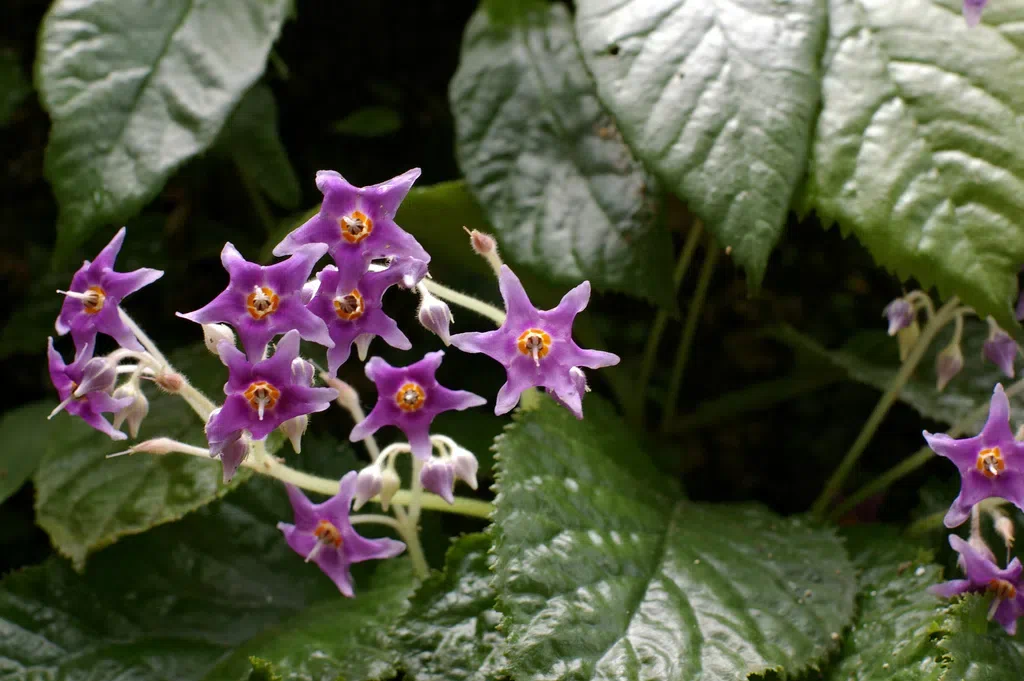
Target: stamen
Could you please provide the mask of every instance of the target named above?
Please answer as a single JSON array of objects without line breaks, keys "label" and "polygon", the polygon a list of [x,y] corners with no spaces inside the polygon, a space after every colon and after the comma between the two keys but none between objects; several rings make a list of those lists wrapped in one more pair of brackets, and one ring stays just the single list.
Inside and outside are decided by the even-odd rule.
[{"label": "stamen", "polygon": [[71,395],[60,403],[48,416],[47,419],[50,420],[66,408],[66,406],[76,399],[74,395],[74,391],[72,391]]},{"label": "stamen", "polygon": [[358,290],[352,290],[348,295],[336,297],[333,302],[337,316],[343,320],[350,321],[357,319],[362,316],[365,310],[365,305],[363,297]]},{"label": "stamen", "polygon": [[309,562],[317,556],[324,546],[324,545],[321,541],[317,541],[311,550],[305,558],[305,562]]},{"label": "stamen", "polygon": [[254,319],[259,320],[273,313],[278,309],[280,301],[279,297],[273,290],[268,287],[263,287],[255,286],[252,293],[247,296],[247,310]]},{"label": "stamen", "polygon": [[369,236],[373,229],[373,221],[363,213],[359,211],[354,211],[349,215],[343,216],[338,220],[342,238],[349,243],[357,243],[363,240]]},{"label": "stamen", "polygon": [[57,290],[57,293],[73,299],[81,300],[84,307],[84,311],[88,314],[95,314],[101,311],[105,303],[106,294],[102,287],[94,285],[89,287],[85,292],[78,292]]},{"label": "stamen", "polygon": [[540,329],[534,328],[530,328],[523,332],[517,339],[517,348],[522,354],[533,357],[536,366],[540,367],[540,359],[544,358],[549,352],[552,344],[552,340],[549,334]]},{"label": "stamen", "polygon": [[1005,463],[999,447],[991,447],[979,451],[977,456],[976,465],[977,470],[982,473],[985,477],[992,479],[1000,475],[1005,469]]},{"label": "stamen", "polygon": [[993,600],[988,612],[987,616],[987,620],[990,621],[992,620],[999,606],[1002,601],[997,595]]},{"label": "stamen", "polygon": [[401,386],[395,396],[395,402],[400,409],[407,412],[413,412],[419,410],[423,405],[425,401],[425,392],[422,387],[414,383],[410,382]]},{"label": "stamen", "polygon": [[262,422],[266,410],[274,408],[280,397],[280,391],[266,381],[254,381],[243,394],[253,409],[257,410],[259,418]]}]

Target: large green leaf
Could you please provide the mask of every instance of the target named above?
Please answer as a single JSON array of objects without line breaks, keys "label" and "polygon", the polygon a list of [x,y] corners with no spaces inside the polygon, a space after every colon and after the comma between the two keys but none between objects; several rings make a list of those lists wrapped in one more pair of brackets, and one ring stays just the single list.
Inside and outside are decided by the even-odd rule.
[{"label": "large green leaf", "polygon": [[23,71],[21,61],[17,53],[7,50],[0,50],[0,126],[6,125],[22,103],[32,92],[32,88]]},{"label": "large green leaf", "polygon": [[564,7],[530,0],[518,0],[514,3],[488,2],[472,17],[464,36],[460,66],[450,85],[450,99],[456,125],[456,152],[469,186],[489,215],[508,257],[559,283],[590,279],[596,288],[628,292],[667,305],[672,305],[671,241],[655,212],[656,187],[616,132],[613,121],[601,107],[574,40],[571,18]]},{"label": "large green leaf", "polygon": [[0,419],[0,504],[17,491],[36,469],[43,454],[43,448],[39,446],[39,433],[47,415],[53,407],[50,403],[34,402],[6,412]]},{"label": "large green leaf", "polygon": [[436,574],[422,584],[411,599],[410,608],[392,630],[392,639],[401,652],[403,668],[409,681],[489,681],[504,665],[503,647],[504,637],[497,630],[501,615],[495,609],[495,592],[489,567],[490,538],[481,533],[460,537],[448,551],[444,573]]},{"label": "large green leaf", "polygon": [[[278,482],[260,480],[179,522],[130,539],[95,556],[84,575],[77,574],[62,559],[52,558],[41,565],[8,576],[0,584],[0,677],[10,681],[108,679],[139,681],[190,681],[202,679],[219,660],[245,642],[310,608],[332,608],[339,618],[350,617],[352,627],[375,605],[341,598],[332,582],[288,547],[274,524],[291,518],[290,508]],[[408,589],[411,578],[402,558],[396,567],[381,572],[382,581],[357,575],[357,594]]]},{"label": "large green leaf", "polygon": [[238,0],[231,2],[195,2],[191,0],[57,0],[47,14],[41,27],[36,82],[53,125],[45,159],[45,172],[60,203],[57,258],[67,260],[98,226],[124,222],[157,194],[176,167],[209,147],[245,92],[264,70],[266,58],[286,16],[289,0]]},{"label": "large green leaf", "polygon": [[821,663],[835,644],[832,635],[842,631],[852,619],[856,575],[835,533],[800,518],[782,518],[760,507],[710,505],[687,502],[671,480],[655,471],[636,438],[606,404],[591,396],[582,422],[547,399],[536,411],[523,412],[498,443],[499,472],[494,531],[499,610],[503,611],[511,667],[520,678],[661,680],[738,679],[773,669],[787,676]]},{"label": "large green leaf", "polygon": [[1014,0],[991,4],[981,25],[968,29],[960,15],[960,0],[828,0],[830,33],[824,61],[823,100],[813,146],[809,187],[810,205],[824,218],[835,221],[867,246],[878,262],[905,278],[913,277],[926,286],[937,285],[945,298],[954,293],[982,314],[994,314],[1007,329],[1014,326],[1011,303],[1017,291],[1016,275],[1024,254],[1024,128],[1020,123],[1024,110],[1024,44],[1017,29],[1024,18],[1024,1]]},{"label": "large green leaf", "polygon": [[732,246],[732,257],[746,269],[749,283],[759,285],[772,249],[780,237],[794,192],[803,177],[819,95],[819,60],[825,37],[826,13],[818,0],[747,0],[741,3],[696,3],[683,0],[579,0],[576,24],[584,59],[596,79],[598,95],[618,121],[624,137],[644,162],[704,220],[723,246]]},{"label": "large green leaf", "polygon": [[[142,532],[156,525],[174,520],[217,498],[248,477],[248,469],[241,469],[230,485],[222,484],[220,462],[183,455],[160,456],[144,454],[107,459],[105,455],[126,449],[131,442],[115,442],[67,414],[58,414],[52,422],[40,421],[37,436],[32,445],[45,451],[33,479],[37,491],[36,506],[38,524],[48,532],[55,547],[81,569],[88,553],[111,543],[123,536]],[[203,446],[205,442],[201,421],[180,398],[150,389],[150,411],[140,430],[140,439],[167,436],[194,445]],[[226,370],[202,344],[172,355],[170,360],[178,370],[193,379],[215,400],[222,392],[215,387],[226,379]]]},{"label": "large green leaf", "polygon": [[988,620],[987,613],[991,602],[990,597],[973,595],[952,606],[942,626],[943,636],[937,645],[944,651],[943,665],[947,670],[941,681],[1005,681],[1024,678],[1024,654],[1020,642],[1009,638],[1000,627]]}]

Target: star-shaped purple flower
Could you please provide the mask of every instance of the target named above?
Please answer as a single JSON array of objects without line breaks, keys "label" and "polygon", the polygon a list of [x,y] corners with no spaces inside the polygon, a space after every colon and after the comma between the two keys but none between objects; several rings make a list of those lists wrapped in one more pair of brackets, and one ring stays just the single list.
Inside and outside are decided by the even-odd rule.
[{"label": "star-shaped purple flower", "polygon": [[945,526],[951,528],[960,525],[967,519],[973,506],[986,498],[1002,497],[1024,511],[1024,444],[1016,440],[1009,424],[1009,402],[1001,384],[997,384],[992,397],[987,421],[983,429],[977,436],[963,439],[954,439],[944,434],[923,433],[928,445],[939,455],[951,460],[959,469],[961,476],[961,491],[944,518]]},{"label": "star-shaped purple flower", "polygon": [[486,354],[504,366],[507,374],[507,380],[496,397],[495,414],[505,414],[517,405],[522,391],[535,386],[543,387],[578,418],[582,418],[582,392],[579,377],[572,371],[574,367],[599,368],[618,364],[619,357],[611,353],[579,348],[571,337],[572,325],[576,315],[586,308],[590,295],[590,283],[585,281],[565,295],[555,309],[540,311],[532,305],[520,281],[508,267],[503,265],[499,275],[499,284],[507,314],[504,324],[496,331],[460,333],[451,337],[451,344],[466,352]]},{"label": "star-shaped purple flower", "polygon": [[[97,365],[93,360],[93,343],[89,342],[78,348],[74,362],[65,364],[61,355],[56,351],[51,336],[48,340],[48,366],[51,380],[62,401],[51,417],[62,409],[81,418],[90,426],[116,440],[125,440],[127,435],[113,427],[101,414],[105,412],[117,412],[132,404],[132,397],[113,398],[109,391],[113,389],[114,377],[109,380],[97,381],[95,376]],[[96,387],[77,397],[73,394],[82,386],[91,386]]]},{"label": "star-shaped purple flower", "polygon": [[353,598],[354,592],[349,566],[354,563],[375,559],[385,559],[397,556],[405,550],[405,543],[388,538],[368,539],[356,534],[349,519],[350,507],[356,483],[357,474],[353,471],[346,474],[341,480],[338,494],[321,504],[312,504],[297,487],[286,485],[289,498],[295,514],[295,524],[278,523],[277,527],[282,531],[289,546],[308,561],[314,561],[326,575],[332,579],[344,596]]},{"label": "star-shaped purple flower", "polygon": [[966,593],[981,593],[992,592],[995,597],[989,619],[995,619],[1010,636],[1015,636],[1018,618],[1024,613],[1024,595],[1020,591],[1020,580],[1024,567],[1016,557],[1005,569],[1001,569],[989,558],[983,555],[963,539],[955,535],[950,535],[949,540],[950,545],[961,557],[966,575],[965,579],[952,580],[929,588],[929,592],[943,598],[951,598]]},{"label": "star-shaped purple flower", "polygon": [[389,268],[382,271],[365,273],[355,288],[347,290],[339,289],[342,277],[336,267],[328,266],[317,275],[320,284],[316,294],[307,308],[325,322],[334,345],[328,352],[328,369],[333,376],[349,357],[352,343],[363,336],[366,343],[374,336],[379,336],[392,347],[406,351],[412,347],[410,341],[400,330],[396,322],[382,310],[382,297],[387,289],[402,279],[402,270]]},{"label": "star-shaped purple flower", "polygon": [[110,242],[91,263],[87,259],[73,277],[69,290],[64,293],[66,297],[55,325],[57,333],[62,336],[70,332],[77,348],[81,348],[94,340],[97,333],[103,333],[112,337],[123,347],[141,352],[143,348],[121,317],[120,304],[123,298],[160,278],[164,272],[150,268],[142,268],[126,273],[115,272],[113,268],[127,231],[123,226]]},{"label": "star-shaped purple flower", "polygon": [[432,447],[429,435],[429,428],[435,416],[447,410],[461,410],[485,404],[486,399],[467,391],[452,391],[438,384],[435,375],[443,359],[443,350],[425,354],[423,359],[406,367],[393,367],[378,357],[371,358],[365,366],[365,373],[376,385],[378,392],[377,403],[367,417],[354,427],[350,435],[351,441],[356,442],[369,436],[385,425],[396,426],[404,432],[415,456],[425,461],[431,457]]},{"label": "star-shaped purple flower", "polygon": [[317,187],[325,196],[319,213],[288,235],[275,247],[273,254],[279,256],[293,253],[304,244],[326,244],[342,276],[341,287],[352,290],[373,259],[391,257],[402,259],[405,263],[401,268],[410,273],[416,271],[414,260],[422,264],[417,280],[422,277],[431,258],[418,242],[393,221],[401,203],[420,174],[420,169],[415,168],[386,182],[361,188],[351,185],[337,172],[328,170],[318,171],[316,178]]},{"label": "star-shaped purple flower", "polygon": [[228,443],[240,430],[247,430],[257,440],[262,439],[287,420],[298,416],[326,410],[338,394],[333,388],[310,388],[304,373],[293,369],[293,361],[299,356],[300,334],[294,330],[284,335],[277,345],[275,353],[270,358],[251,364],[244,354],[227,342],[221,342],[218,348],[221,359],[229,370],[229,378],[224,387],[227,396],[221,408],[209,420],[206,427],[207,439],[212,443]]},{"label": "star-shaped purple flower", "polygon": [[232,325],[237,332],[251,361],[261,360],[268,342],[276,336],[293,329],[304,339],[331,348],[333,344],[323,321],[304,307],[302,299],[302,289],[317,261],[324,255],[326,248],[321,245],[311,245],[297,248],[288,260],[268,266],[263,266],[246,261],[230,242],[222,249],[222,263],[230,278],[228,287],[203,308],[180,316],[196,323],[205,324],[220,322]]}]

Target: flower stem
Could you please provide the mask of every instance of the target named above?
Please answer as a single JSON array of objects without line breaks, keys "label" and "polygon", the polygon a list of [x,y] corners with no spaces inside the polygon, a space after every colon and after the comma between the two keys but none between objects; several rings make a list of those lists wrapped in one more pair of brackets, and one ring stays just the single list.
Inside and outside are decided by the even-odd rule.
[{"label": "flower stem", "polygon": [[709,238],[704,260],[687,314],[682,337],[670,375],[670,387],[663,411],[662,430],[667,429],[675,412],[683,376],[702,310],[710,285],[719,253],[715,239]]},{"label": "flower stem", "polygon": [[504,323],[506,315],[504,311],[492,305],[479,300],[469,295],[461,293],[429,279],[424,279],[422,282],[428,291],[437,297],[475,312],[491,320],[499,326]]},{"label": "flower stem", "polygon": [[890,408],[897,399],[902,389],[917,367],[937,334],[947,323],[957,315],[959,302],[954,296],[936,312],[935,316],[928,320],[911,351],[863,426],[858,436],[845,455],[839,466],[827,482],[824,489],[812,506],[811,512],[821,517],[825,513],[865,449]]},{"label": "flower stem", "polygon": [[351,515],[349,519],[353,525],[370,523],[384,525],[400,531],[400,526],[397,520],[390,516],[379,514],[358,514],[356,515]]},{"label": "flower stem", "polygon": [[399,519],[395,525],[405,544],[416,575],[422,580],[430,575],[430,569],[423,552],[416,525],[398,506],[393,509]]}]

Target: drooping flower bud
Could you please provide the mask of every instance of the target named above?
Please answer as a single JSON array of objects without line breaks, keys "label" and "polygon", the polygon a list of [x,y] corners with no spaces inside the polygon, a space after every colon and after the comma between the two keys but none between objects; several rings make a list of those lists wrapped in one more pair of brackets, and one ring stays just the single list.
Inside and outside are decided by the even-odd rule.
[{"label": "drooping flower bud", "polygon": [[1016,341],[989,317],[990,333],[982,348],[983,356],[998,367],[1001,372],[1009,378],[1013,378],[1015,374],[1014,363],[1019,349]]},{"label": "drooping flower bud", "polygon": [[1000,511],[994,522],[995,530],[1003,540],[1006,547],[1009,549],[1013,547],[1015,542],[1015,529],[1013,521],[1008,515]]},{"label": "drooping flower bud", "polygon": [[952,343],[938,354],[936,362],[937,390],[942,391],[953,377],[955,377],[962,369],[964,365],[964,359],[960,347],[958,343]]},{"label": "drooping flower bud", "polygon": [[425,489],[434,493],[441,497],[449,504],[454,504],[454,496],[453,491],[455,474],[453,465],[450,461],[433,457],[424,464],[420,474],[420,481]]},{"label": "drooping flower bud", "polygon": [[283,422],[279,428],[284,435],[288,438],[295,453],[297,454],[301,453],[301,439],[308,426],[308,415],[301,415]]},{"label": "drooping flower bud", "polygon": [[305,386],[312,387],[314,378],[315,368],[310,362],[301,358],[296,358],[291,365],[292,373],[296,382]]},{"label": "drooping flower bud", "polygon": [[127,422],[132,439],[137,437],[141,423],[148,414],[149,408],[149,403],[143,392],[133,383],[127,383],[118,387],[113,394],[114,399],[131,398],[132,402],[126,407],[113,414],[113,427],[119,430],[122,423]]},{"label": "drooping flower bud", "polygon": [[82,370],[82,379],[72,394],[77,398],[93,392],[102,392],[109,393],[115,386],[117,375],[117,363],[106,357],[95,357],[86,362]]},{"label": "drooping flower bud", "polygon": [[883,314],[888,320],[888,334],[893,337],[901,330],[907,328],[914,320],[915,317],[913,305],[903,297],[892,300],[883,310]]},{"label": "drooping flower bud", "polygon": [[396,471],[390,468],[385,468],[381,474],[381,487],[379,491],[380,502],[383,510],[387,511],[391,501],[396,493],[401,487],[401,480]]},{"label": "drooping flower bud", "polygon": [[383,484],[382,472],[379,466],[374,463],[362,469],[358,474],[356,479],[353,510],[358,510],[368,501],[381,492]]},{"label": "drooping flower bud", "polygon": [[245,460],[249,451],[249,442],[247,438],[242,436],[233,439],[223,447],[219,455],[222,461],[223,473],[223,482],[227,483],[231,481],[241,463]]},{"label": "drooping flower bud", "polygon": [[451,449],[450,459],[452,464],[455,476],[459,479],[463,480],[471,489],[475,490],[478,488],[477,473],[479,466],[478,462],[473,453],[462,447],[458,446]]},{"label": "drooping flower bud", "polygon": [[218,346],[220,342],[229,342],[233,347],[235,344],[235,334],[229,326],[219,323],[208,323],[202,325],[205,346],[213,355],[218,355]]},{"label": "drooping flower bud", "polygon": [[428,292],[425,287],[420,286],[421,302],[418,312],[418,318],[421,324],[427,329],[438,336],[446,346],[450,345],[450,325],[454,318],[449,306],[443,301]]}]

